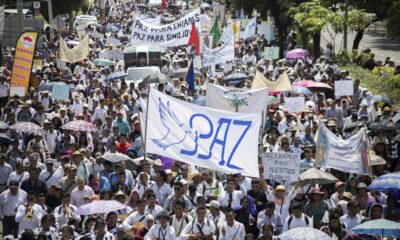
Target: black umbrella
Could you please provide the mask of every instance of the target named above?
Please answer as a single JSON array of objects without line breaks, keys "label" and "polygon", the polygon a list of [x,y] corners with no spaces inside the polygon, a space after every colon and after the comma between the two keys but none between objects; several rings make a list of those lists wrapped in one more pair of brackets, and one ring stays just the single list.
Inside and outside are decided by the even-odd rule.
[{"label": "black umbrella", "polygon": [[400,124],[391,124],[393,123],[386,124],[378,122],[375,122],[371,124],[367,127],[370,129],[377,130],[395,130],[399,128],[400,126]]},{"label": "black umbrella", "polygon": [[162,73],[157,73],[159,74],[155,74],[145,77],[143,80],[143,82],[150,83],[166,83],[171,82],[171,81],[170,77]]},{"label": "black umbrella", "polygon": [[224,76],[224,81],[229,85],[235,85],[239,83],[248,79],[250,77],[243,73],[234,73],[229,75],[225,77]]},{"label": "black umbrella", "polygon": [[372,97],[372,100],[379,102],[381,102],[391,105],[395,102],[389,98],[385,96],[380,95],[376,95]]},{"label": "black umbrella", "polygon": [[10,144],[12,141],[10,137],[3,133],[0,133],[0,144]]}]

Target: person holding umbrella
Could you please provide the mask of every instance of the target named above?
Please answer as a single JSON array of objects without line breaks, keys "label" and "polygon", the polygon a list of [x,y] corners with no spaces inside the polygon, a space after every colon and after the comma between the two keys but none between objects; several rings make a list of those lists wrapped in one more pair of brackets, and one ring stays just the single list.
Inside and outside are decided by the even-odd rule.
[{"label": "person holding umbrella", "polygon": [[175,231],[173,227],[169,225],[170,217],[167,211],[161,211],[157,216],[157,221],[158,219],[159,223],[152,226],[147,234],[145,235],[144,240],[151,240],[155,239],[162,240],[174,240],[176,239],[175,235]]}]

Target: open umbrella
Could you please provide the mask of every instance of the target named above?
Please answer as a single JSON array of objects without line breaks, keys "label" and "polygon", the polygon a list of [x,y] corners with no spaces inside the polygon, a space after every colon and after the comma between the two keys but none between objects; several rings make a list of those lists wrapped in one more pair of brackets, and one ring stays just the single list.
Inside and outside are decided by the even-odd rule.
[{"label": "open umbrella", "polygon": [[12,141],[10,137],[6,134],[4,133],[0,133],[0,144],[10,144]]},{"label": "open umbrella", "polygon": [[5,130],[9,128],[9,125],[3,121],[0,121],[0,130]]},{"label": "open umbrella", "polygon": [[333,89],[331,86],[325,83],[320,82],[316,82],[309,80],[304,80],[294,84],[295,85],[299,85],[307,88],[312,91],[332,91]]},{"label": "open umbrella", "polygon": [[74,45],[78,45],[81,43],[78,41],[74,40],[70,40],[66,42],[67,44]]},{"label": "open umbrella", "polygon": [[376,95],[372,97],[372,101],[373,100],[377,102],[381,102],[392,105],[394,103],[393,100],[392,100],[389,98],[385,96],[380,95]]},{"label": "open umbrella", "polygon": [[298,85],[293,85],[292,88],[294,93],[307,95],[308,96],[312,96],[313,94],[308,88]]},{"label": "open umbrella", "polygon": [[43,129],[43,128],[36,124],[29,122],[19,122],[10,126],[9,129],[28,134],[43,134],[45,133]]},{"label": "open umbrella", "polygon": [[386,160],[379,156],[374,154],[371,154],[369,155],[370,159],[370,165],[373,166],[380,165],[384,165],[386,164]]},{"label": "open umbrella", "polygon": [[277,237],[277,239],[282,240],[332,240],[332,238],[327,234],[319,230],[315,229],[311,227],[300,227],[296,228],[293,228],[283,233]]},{"label": "open umbrella", "polygon": [[85,204],[81,206],[77,209],[76,214],[81,215],[92,215],[97,214],[106,213],[119,210],[126,208],[127,207],[123,204],[117,201],[113,200],[98,200],[100,201],[95,201]]},{"label": "open umbrella", "polygon": [[285,57],[288,59],[294,59],[301,58],[305,57],[309,55],[309,52],[307,50],[298,48],[299,49],[294,49],[288,52],[287,52]]},{"label": "open umbrella", "polygon": [[376,220],[367,221],[351,229],[351,231],[358,234],[377,235],[383,237],[392,237],[396,238],[400,237],[400,223],[395,222],[384,219],[380,219]]},{"label": "open umbrella", "polygon": [[124,72],[114,72],[112,73],[105,78],[104,81],[112,81],[118,79],[124,78],[128,75]]},{"label": "open umbrella", "polygon": [[400,172],[396,172],[394,173],[389,173],[381,176],[375,179],[368,187],[369,190],[390,191],[395,190],[399,190],[400,188]]},{"label": "open umbrella", "polygon": [[224,81],[231,85],[234,84],[236,84],[242,81],[249,79],[249,76],[243,73],[233,73],[224,77]]},{"label": "open umbrella", "polygon": [[307,170],[300,174],[299,179],[300,184],[304,186],[308,184],[313,184],[311,185],[317,184],[321,184],[319,185],[331,183],[339,181],[337,178],[330,174],[322,171],[316,168],[311,168]]},{"label": "open umbrella", "polygon": [[[171,78],[185,78],[188,72],[188,68],[180,68],[171,75]],[[199,71],[195,69],[194,72],[196,77],[201,77],[202,75]]]},{"label": "open umbrella", "polygon": [[281,101],[277,98],[273,96],[268,96],[268,101],[267,99],[268,104],[267,102],[268,105],[279,104],[280,102]]},{"label": "open umbrella", "polygon": [[82,131],[86,132],[91,131],[95,131],[99,130],[96,127],[96,126],[89,122],[81,120],[76,120],[67,123],[62,126],[62,129],[76,131]]},{"label": "open umbrella", "polygon": [[171,79],[166,75],[162,73],[158,73],[156,74],[150,75],[144,78],[143,81],[149,83],[167,83],[171,82]]},{"label": "open umbrella", "polygon": [[99,58],[97,59],[96,59],[92,62],[96,65],[105,66],[110,66],[114,65],[114,62],[113,61],[108,59],[103,59]]},{"label": "open umbrella", "polygon": [[122,154],[118,152],[114,153],[106,153],[100,157],[104,160],[115,163],[123,161],[126,161],[131,159],[128,155]]},{"label": "open umbrella", "polygon": [[368,127],[369,129],[378,130],[396,130],[399,126],[400,128],[400,124],[396,124],[390,123],[386,124],[379,122],[373,122],[375,123],[371,123]]}]

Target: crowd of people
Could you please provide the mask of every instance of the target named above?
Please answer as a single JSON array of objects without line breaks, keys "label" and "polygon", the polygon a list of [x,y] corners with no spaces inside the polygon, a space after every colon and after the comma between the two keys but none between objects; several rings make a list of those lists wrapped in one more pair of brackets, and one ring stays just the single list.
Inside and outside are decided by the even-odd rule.
[{"label": "crowd of people", "polygon": [[[190,165],[160,156],[145,154],[139,116],[149,87],[193,104],[204,105],[207,90],[206,83],[225,85],[224,76],[230,73],[218,65],[214,76],[205,75],[196,77],[194,95],[189,90],[184,78],[172,78],[172,82],[153,86],[127,84],[123,78],[113,81],[103,81],[110,74],[124,70],[124,66],[117,60],[113,66],[105,67],[96,65],[92,62],[103,50],[125,48],[105,44],[107,37],[117,37],[116,33],[107,33],[103,39],[90,38],[90,55],[80,62],[72,63],[61,69],[57,66],[58,55],[58,38],[50,39],[48,32],[43,32],[44,47],[36,50],[42,61],[42,67],[33,70],[31,85],[25,97],[8,96],[14,51],[8,50],[0,77],[0,100],[1,110],[0,139],[4,139],[0,147],[0,211],[3,239],[43,240],[97,239],[112,240],[132,239],[159,240],[186,239],[269,240],[293,228],[309,226],[320,230],[335,239],[380,239],[380,237],[357,235],[350,230],[367,220],[383,219],[400,222],[400,191],[384,192],[366,190],[375,177],[400,170],[399,153],[399,137],[393,117],[398,114],[391,104],[375,102],[370,91],[362,87],[362,79],[354,79],[336,64],[330,51],[318,58],[265,60],[262,51],[267,46],[274,46],[275,41],[268,41],[259,34],[250,41],[238,41],[235,54],[236,58],[234,71],[248,74],[248,80],[234,84],[239,88],[249,88],[256,71],[260,71],[266,78],[275,81],[286,71],[292,83],[306,79],[326,83],[333,87],[336,80],[354,81],[354,95],[337,99],[332,91],[317,91],[306,97],[306,107],[301,113],[289,113],[284,105],[284,96],[297,96],[298,93],[285,92],[275,95],[280,101],[269,105],[266,112],[262,142],[262,152],[301,153],[300,172],[314,167],[318,124],[322,122],[339,137],[347,139],[357,133],[361,127],[368,126],[371,143],[370,153],[384,160],[373,166],[371,176],[351,174],[332,169],[323,169],[339,178],[339,182],[321,185],[282,184],[263,177],[256,179],[237,174],[231,175]],[[110,1],[105,24],[121,24],[124,35],[130,35],[130,14],[136,6],[130,3]],[[169,76],[180,69],[188,66],[191,48],[179,47],[163,53],[166,61],[162,61],[161,72]],[[77,208],[100,200],[114,200],[125,205],[124,209],[93,215],[80,215]],[[55,100],[49,90],[39,90],[42,85],[51,82],[66,82],[72,91],[69,100]],[[76,120],[84,120],[96,126],[96,131],[75,131],[63,129],[63,125]],[[122,161],[114,164],[102,157],[108,153],[119,153],[138,160],[133,164]],[[29,123],[39,126],[44,131],[28,132],[9,127],[15,123]],[[78,39],[77,32],[60,34],[65,41]],[[296,48],[295,39],[288,38],[285,51]],[[98,31],[101,27],[87,26],[86,34]],[[164,14],[177,19],[183,14],[169,14],[166,9]],[[204,11],[211,19],[212,12]]]}]

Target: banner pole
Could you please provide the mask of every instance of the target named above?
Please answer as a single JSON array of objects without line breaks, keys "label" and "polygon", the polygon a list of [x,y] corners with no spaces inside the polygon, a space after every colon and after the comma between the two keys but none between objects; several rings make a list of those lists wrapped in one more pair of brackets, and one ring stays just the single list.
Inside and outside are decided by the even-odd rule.
[{"label": "banner pole", "polygon": [[[151,90],[150,84],[149,83],[148,96],[146,106],[146,113],[145,130],[145,137],[143,146],[144,150],[144,159],[146,162],[147,154],[147,146],[146,148],[147,136],[148,120],[149,103],[150,92]],[[140,116],[139,114],[139,118],[140,120]]]}]

